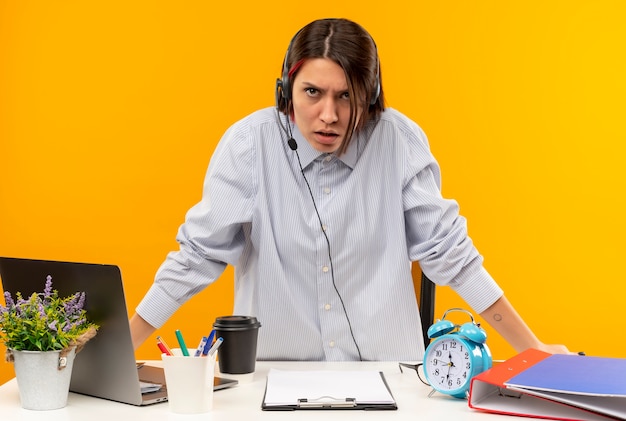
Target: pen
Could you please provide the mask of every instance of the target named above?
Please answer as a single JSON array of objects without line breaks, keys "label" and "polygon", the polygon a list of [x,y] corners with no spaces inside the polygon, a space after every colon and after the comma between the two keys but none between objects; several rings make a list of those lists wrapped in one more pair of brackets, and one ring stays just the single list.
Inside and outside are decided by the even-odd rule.
[{"label": "pen", "polygon": [[163,339],[159,336],[157,336],[156,339],[157,341],[157,345],[161,351],[167,355],[173,355],[172,351],[171,350],[167,345]]},{"label": "pen", "polygon": [[215,330],[212,330],[209,336],[202,352],[202,355],[205,356],[208,354],[209,350],[213,343],[214,335],[215,337]]},{"label": "pen", "polygon": [[157,341],[157,345],[163,354],[170,356],[172,355],[164,345],[163,343]]},{"label": "pen", "polygon": [[203,336],[195,352],[194,356],[197,357],[201,356],[204,349],[208,341],[208,337],[207,336]]},{"label": "pen", "polygon": [[215,342],[208,352],[208,356],[212,357],[222,343],[223,342],[223,338],[221,337],[219,337]]},{"label": "pen", "polygon": [[185,343],[181,332],[179,331],[181,330],[176,330],[175,333],[183,356],[189,356],[189,353]]}]

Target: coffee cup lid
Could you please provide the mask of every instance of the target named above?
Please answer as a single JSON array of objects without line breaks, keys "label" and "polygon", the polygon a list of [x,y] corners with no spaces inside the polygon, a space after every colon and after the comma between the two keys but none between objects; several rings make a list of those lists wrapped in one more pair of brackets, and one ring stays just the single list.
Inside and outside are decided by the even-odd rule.
[{"label": "coffee cup lid", "polygon": [[234,315],[229,316],[224,316],[216,318],[213,327],[218,330],[246,330],[260,327],[261,325],[255,317],[250,316]]}]

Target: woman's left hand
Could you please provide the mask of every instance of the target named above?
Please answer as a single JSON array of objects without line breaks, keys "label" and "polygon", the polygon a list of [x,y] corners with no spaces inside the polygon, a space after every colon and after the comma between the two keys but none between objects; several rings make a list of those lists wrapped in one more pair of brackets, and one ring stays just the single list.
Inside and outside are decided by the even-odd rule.
[{"label": "woman's left hand", "polygon": [[561,344],[547,344],[541,343],[538,347],[539,350],[553,354],[577,354],[573,352],[570,352],[566,346]]}]

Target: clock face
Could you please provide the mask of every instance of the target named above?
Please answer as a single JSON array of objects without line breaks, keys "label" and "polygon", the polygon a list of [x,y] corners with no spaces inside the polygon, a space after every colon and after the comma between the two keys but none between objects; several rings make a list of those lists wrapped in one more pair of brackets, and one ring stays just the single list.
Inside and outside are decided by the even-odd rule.
[{"label": "clock face", "polygon": [[472,357],[474,352],[474,347],[469,347],[468,343],[458,338],[448,336],[439,338],[430,344],[424,359],[424,368],[427,379],[431,386],[438,391],[448,394],[454,395],[458,394],[463,395],[469,387],[469,383],[473,374],[474,362]]}]

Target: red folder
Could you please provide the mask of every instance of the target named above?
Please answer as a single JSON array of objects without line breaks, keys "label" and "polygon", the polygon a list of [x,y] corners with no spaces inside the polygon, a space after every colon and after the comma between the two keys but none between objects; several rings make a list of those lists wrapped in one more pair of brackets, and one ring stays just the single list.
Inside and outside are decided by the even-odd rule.
[{"label": "red folder", "polygon": [[534,349],[529,349],[502,363],[474,377],[470,385],[469,406],[474,409],[494,413],[518,416],[560,420],[603,421],[615,419],[626,420],[626,359],[551,354]]}]

